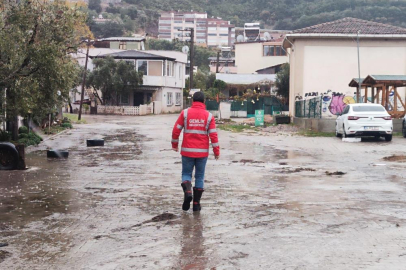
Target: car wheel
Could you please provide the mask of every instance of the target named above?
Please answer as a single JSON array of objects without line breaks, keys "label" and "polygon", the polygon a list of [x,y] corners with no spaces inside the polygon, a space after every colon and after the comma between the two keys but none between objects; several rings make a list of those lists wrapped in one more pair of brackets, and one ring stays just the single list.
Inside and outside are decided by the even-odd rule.
[{"label": "car wheel", "polygon": [[336,124],[335,132],[335,136],[339,138],[340,136],[341,138],[342,134],[338,132],[338,128]]},{"label": "car wheel", "polygon": [[13,144],[9,143],[0,143],[0,170],[13,170],[17,168],[19,160],[19,156],[18,152],[16,148]]},{"label": "car wheel", "polygon": [[402,126],[402,133],[404,138],[406,138],[406,130],[405,121],[403,121]]},{"label": "car wheel", "polygon": [[385,141],[390,142],[388,141],[392,141],[392,134],[388,135],[385,135]]},{"label": "car wheel", "polygon": [[345,127],[343,124],[343,132],[342,136],[343,138],[347,138],[350,137],[346,134]]}]

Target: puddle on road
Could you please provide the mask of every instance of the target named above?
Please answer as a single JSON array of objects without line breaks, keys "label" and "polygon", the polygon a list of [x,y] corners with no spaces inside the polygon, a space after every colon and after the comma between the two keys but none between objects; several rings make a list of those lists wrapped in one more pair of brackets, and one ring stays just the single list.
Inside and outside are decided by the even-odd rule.
[{"label": "puddle on road", "polygon": [[46,159],[46,152],[35,152],[26,155],[26,162],[30,169],[23,171],[0,171],[0,211],[1,221],[3,225],[10,224],[17,227],[24,227],[27,223],[38,220],[56,213],[61,213],[65,214],[78,210],[86,204],[90,197],[68,188],[68,182],[71,178],[69,173],[73,165],[66,159]]},{"label": "puddle on road", "polygon": [[397,162],[406,162],[406,156],[404,155],[393,155],[391,156],[385,157],[382,159],[386,161]]},{"label": "puddle on road", "polygon": [[180,269],[206,269],[206,266],[209,260],[206,253],[205,238],[203,234],[204,230],[204,219],[199,213],[195,213],[191,215],[184,213],[181,218],[181,251],[179,255],[178,264]]}]

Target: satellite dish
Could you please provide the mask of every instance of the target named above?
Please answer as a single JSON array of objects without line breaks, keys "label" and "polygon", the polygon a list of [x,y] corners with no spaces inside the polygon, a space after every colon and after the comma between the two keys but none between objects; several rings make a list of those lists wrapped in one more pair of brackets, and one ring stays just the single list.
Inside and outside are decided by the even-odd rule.
[{"label": "satellite dish", "polygon": [[264,39],[266,40],[270,40],[271,38],[271,36],[269,32],[265,32],[264,35]]},{"label": "satellite dish", "polygon": [[183,46],[182,48],[182,52],[186,54],[189,52],[189,47],[187,46]]},{"label": "satellite dish", "polygon": [[237,42],[244,42],[244,37],[242,35],[238,35],[240,36],[237,36]]}]

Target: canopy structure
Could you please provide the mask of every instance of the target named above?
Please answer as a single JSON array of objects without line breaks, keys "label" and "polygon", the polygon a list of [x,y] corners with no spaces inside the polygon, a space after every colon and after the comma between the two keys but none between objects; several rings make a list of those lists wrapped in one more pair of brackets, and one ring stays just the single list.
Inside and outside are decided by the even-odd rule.
[{"label": "canopy structure", "polygon": [[[406,113],[406,107],[404,102],[402,98],[398,92],[398,88],[402,87],[406,87],[406,75],[368,75],[365,79],[361,78],[361,81],[357,78],[352,79],[348,86],[357,88],[357,102],[362,102],[367,103],[368,101],[374,103],[379,103],[384,106],[390,115],[395,118],[402,118]],[[364,89],[363,102],[361,99],[360,94],[360,89]],[[361,88],[360,85],[360,81],[361,83]]]}]

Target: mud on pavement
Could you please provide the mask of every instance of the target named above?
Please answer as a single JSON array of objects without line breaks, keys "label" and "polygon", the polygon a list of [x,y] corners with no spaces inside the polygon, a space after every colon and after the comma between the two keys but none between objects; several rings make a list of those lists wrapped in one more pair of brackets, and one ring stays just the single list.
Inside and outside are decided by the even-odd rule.
[{"label": "mud on pavement", "polygon": [[[180,183],[180,155],[170,150],[170,134],[177,115],[163,115],[142,117],[88,117],[89,124],[76,126],[73,130],[28,150],[27,163],[30,169],[26,171],[0,172],[0,243],[8,243],[0,248],[0,269],[287,269],[403,269],[406,262],[405,220],[406,216],[405,180],[403,160],[384,157],[401,156],[406,149],[403,139],[395,137],[392,143],[367,141],[355,144],[346,144],[335,138],[310,138],[268,133],[257,135],[219,131],[221,157],[218,162],[211,157],[207,165],[205,190],[202,200],[202,212],[196,213],[181,211],[182,194]],[[69,159],[47,160],[44,150],[48,148],[70,149]],[[88,138],[105,138],[105,147],[86,148]]]}]

